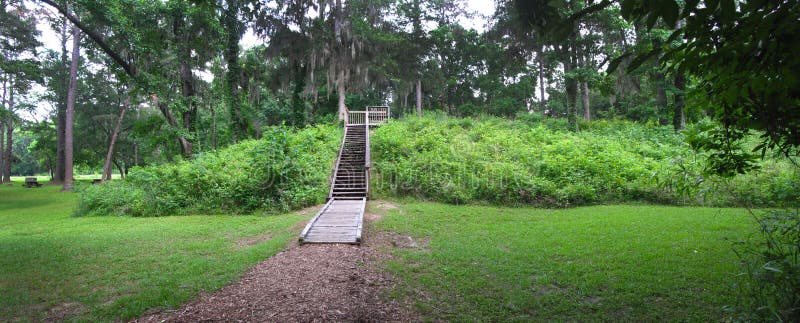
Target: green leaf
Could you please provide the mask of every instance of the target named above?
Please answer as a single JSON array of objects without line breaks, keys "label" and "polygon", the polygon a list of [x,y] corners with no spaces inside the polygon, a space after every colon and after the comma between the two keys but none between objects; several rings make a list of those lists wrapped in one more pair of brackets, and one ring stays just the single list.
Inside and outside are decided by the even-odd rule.
[{"label": "green leaf", "polygon": [[662,18],[663,18],[665,24],[667,24],[670,28],[674,28],[679,16],[680,9],[677,3],[673,0],[663,0],[658,2],[659,6],[659,10]]}]

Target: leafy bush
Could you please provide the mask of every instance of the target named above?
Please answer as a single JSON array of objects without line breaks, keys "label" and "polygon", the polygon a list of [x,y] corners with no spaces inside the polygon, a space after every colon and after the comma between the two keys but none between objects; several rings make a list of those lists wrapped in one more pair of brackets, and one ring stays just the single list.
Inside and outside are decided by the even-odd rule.
[{"label": "leafy bush", "polygon": [[474,119],[458,119],[435,114],[423,117],[411,117],[379,127],[371,137],[374,173],[371,186],[378,195],[399,196],[414,196],[452,203],[483,202],[511,205],[569,206],[599,203],[634,201],[675,204],[738,205],[743,201],[764,207],[798,202],[800,180],[785,160],[771,159],[762,162],[764,171],[738,176],[728,180],[702,176],[706,155],[691,149],[684,141],[684,136],[667,127],[647,126],[629,122],[604,120],[580,124],[582,132],[573,132],[563,119],[545,118],[537,114],[521,115],[514,121],[484,116]]},{"label": "leafy bush", "polygon": [[126,179],[85,188],[82,192],[81,199],[77,213],[81,215],[111,215],[156,216],[191,213],[244,212],[261,209],[267,212],[275,212],[312,205],[323,201],[328,191],[328,180],[331,165],[336,156],[342,132],[335,126],[328,125],[295,130],[285,127],[271,127],[266,130],[262,139],[246,141],[215,152],[200,154],[195,159],[172,164],[135,168]]},{"label": "leafy bush", "polygon": [[742,262],[744,272],[739,277],[737,297],[737,304],[732,308],[742,321],[768,321],[797,322],[800,318],[800,214],[796,210],[779,210],[769,211],[756,218],[764,242],[759,244],[747,243],[740,243],[737,253]]}]

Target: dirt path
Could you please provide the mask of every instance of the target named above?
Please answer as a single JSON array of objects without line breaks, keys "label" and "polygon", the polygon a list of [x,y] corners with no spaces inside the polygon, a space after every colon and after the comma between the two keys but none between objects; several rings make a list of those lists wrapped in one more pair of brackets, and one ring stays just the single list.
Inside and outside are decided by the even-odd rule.
[{"label": "dirt path", "polygon": [[[361,246],[339,245],[295,245],[255,266],[236,282],[213,293],[205,294],[176,310],[153,314],[139,318],[138,322],[231,321],[414,321],[420,320],[407,305],[386,297],[386,291],[391,290],[396,282],[388,275],[378,269],[379,262],[387,257],[387,250],[393,246],[393,239],[384,234],[369,234],[372,230],[366,230],[364,242]],[[380,216],[373,213],[366,217],[371,223]]]}]

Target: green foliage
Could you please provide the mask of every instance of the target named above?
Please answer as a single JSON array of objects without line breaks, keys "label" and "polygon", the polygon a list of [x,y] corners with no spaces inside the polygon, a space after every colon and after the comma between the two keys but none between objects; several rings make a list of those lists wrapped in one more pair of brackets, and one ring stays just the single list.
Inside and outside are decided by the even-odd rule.
[{"label": "green foliage", "polygon": [[741,140],[745,138],[747,132],[720,126],[708,120],[703,120],[685,130],[686,141],[694,150],[710,153],[707,159],[706,172],[720,175],[726,177],[731,177],[737,174],[743,174],[758,168],[757,161],[755,156],[743,150],[742,144]]},{"label": "green foliage", "polygon": [[193,160],[157,166],[135,168],[124,181],[115,181],[83,190],[77,213],[81,215],[111,215],[156,216],[193,213],[244,212],[260,209],[266,212],[277,212],[311,205],[323,202],[327,192],[331,161],[335,159],[341,132],[335,127],[328,124],[296,130],[285,127],[271,127],[265,131],[262,139],[242,142],[219,151],[201,154]]},{"label": "green foliage", "polygon": [[375,174],[371,185],[378,195],[415,196],[451,203],[485,202],[508,205],[570,206],[588,204],[638,201],[642,202],[717,205],[783,205],[797,203],[799,175],[783,159],[769,159],[760,163],[769,167],[763,172],[735,176],[730,180],[704,174],[703,168],[709,154],[695,151],[683,143],[684,137],[668,127],[646,126],[621,121],[581,122],[582,132],[572,132],[564,119],[548,119],[536,114],[522,114],[514,122],[489,116],[476,119],[460,119],[441,116],[413,117],[391,123],[376,130],[371,139]]},{"label": "green foliage", "polygon": [[[742,139],[740,134],[752,129],[763,132],[759,149],[777,149],[788,155],[796,154],[800,141],[800,113],[798,107],[800,96],[796,90],[800,81],[796,76],[800,70],[800,65],[793,55],[798,49],[800,6],[796,1],[745,1],[737,4],[735,0],[697,1],[686,1],[682,9],[675,0],[661,1],[623,0],[621,4],[621,15],[630,21],[646,22],[651,29],[660,16],[667,25],[677,27],[668,38],[668,42],[678,40],[673,47],[657,47],[636,57],[635,62],[642,62],[653,56],[662,56],[664,65],[680,73],[687,72],[698,80],[693,94],[726,128],[716,140],[722,145],[726,141]],[[738,168],[741,161],[735,151],[723,146],[719,163],[732,163],[728,168]],[[620,62],[624,56],[614,60]],[[685,24],[675,24],[683,20]],[[628,68],[635,68],[635,63]]]},{"label": "green foliage", "polygon": [[763,243],[758,244],[746,243],[740,243],[737,251],[745,271],[739,277],[737,305],[733,308],[743,321],[755,321],[759,320],[770,321],[797,322],[800,318],[800,213],[796,210],[772,210],[763,215],[756,218],[759,226]]}]

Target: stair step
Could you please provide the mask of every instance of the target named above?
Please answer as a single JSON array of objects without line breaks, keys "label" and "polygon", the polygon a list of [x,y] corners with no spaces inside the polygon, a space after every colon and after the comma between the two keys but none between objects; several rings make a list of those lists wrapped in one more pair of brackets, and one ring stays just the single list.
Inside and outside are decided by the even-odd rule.
[{"label": "stair step", "polygon": [[335,194],[334,192],[333,196],[338,198],[341,197],[365,197],[366,195],[366,193],[355,193],[349,194],[351,193],[345,194]]}]

